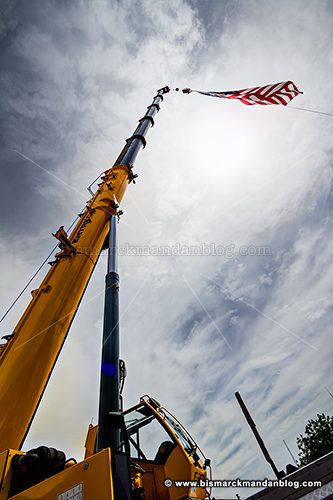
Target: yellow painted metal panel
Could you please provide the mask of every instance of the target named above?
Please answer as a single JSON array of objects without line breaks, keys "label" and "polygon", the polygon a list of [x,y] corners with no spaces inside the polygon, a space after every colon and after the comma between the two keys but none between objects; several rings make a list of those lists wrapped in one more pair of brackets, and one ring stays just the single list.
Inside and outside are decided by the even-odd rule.
[{"label": "yellow painted metal panel", "polygon": [[10,451],[11,450],[3,451],[0,455],[0,500],[4,500],[7,499],[8,489],[9,485],[9,481],[7,475],[8,466],[9,460],[8,462]]},{"label": "yellow painted metal panel", "polygon": [[11,476],[12,474],[10,465],[11,463],[11,459],[14,455],[19,454],[24,454],[21,452],[16,450],[8,449],[0,454],[0,500],[5,500],[8,498],[8,494],[10,485]]},{"label": "yellow painted metal panel", "polygon": [[[148,500],[152,500],[156,498],[159,500],[170,500],[169,490],[164,486],[165,474],[163,465],[139,460],[134,461],[139,464],[145,472],[142,477],[143,484],[145,492],[145,498]],[[134,471],[131,475],[135,475]]]},{"label": "yellow painted metal panel", "polygon": [[105,449],[95,455],[32,487],[12,497],[11,500],[63,500],[70,498],[70,494],[77,494],[77,500],[114,500],[113,490],[110,449]]},{"label": "yellow painted metal panel", "polygon": [[[172,481],[179,480],[197,481],[200,479],[206,480],[206,471],[200,467],[195,466],[193,463],[193,459],[189,457],[181,446],[177,446],[170,455],[164,467],[165,474],[165,478],[171,479]],[[202,499],[206,498],[206,490],[205,488],[189,486],[177,487],[173,485],[169,489],[170,500],[179,500],[190,497],[193,498]]]},{"label": "yellow painted metal panel", "polygon": [[94,454],[97,435],[98,426],[93,426],[91,423],[89,426],[85,444],[85,458],[87,458],[92,455]]}]

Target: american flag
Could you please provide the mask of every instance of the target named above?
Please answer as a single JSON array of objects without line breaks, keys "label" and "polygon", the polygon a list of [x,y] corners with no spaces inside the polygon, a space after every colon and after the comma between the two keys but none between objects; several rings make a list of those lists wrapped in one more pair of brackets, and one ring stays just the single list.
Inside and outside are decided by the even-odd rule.
[{"label": "american flag", "polygon": [[205,95],[222,98],[233,99],[237,99],[247,105],[273,105],[271,104],[287,105],[293,98],[302,93],[297,88],[295,84],[291,81],[284,82],[281,82],[264,86],[224,92],[206,92],[187,89],[183,89],[184,93],[196,92]]}]

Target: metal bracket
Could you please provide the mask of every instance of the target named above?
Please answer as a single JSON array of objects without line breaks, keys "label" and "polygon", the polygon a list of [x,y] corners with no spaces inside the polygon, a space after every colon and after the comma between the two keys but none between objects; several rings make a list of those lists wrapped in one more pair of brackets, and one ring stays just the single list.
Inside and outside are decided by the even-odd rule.
[{"label": "metal bracket", "polygon": [[166,86],[162,88],[157,90],[158,93],[162,92],[164,94],[170,92],[170,90],[169,86],[166,85]]},{"label": "metal bracket", "polygon": [[116,179],[118,175],[117,172],[112,172],[111,169],[108,171],[104,172],[103,176],[101,178],[102,182],[98,184],[99,187],[104,184],[105,181],[108,180]]},{"label": "metal bracket", "polygon": [[[147,107],[148,110],[152,108],[152,107],[156,107],[157,111],[161,110],[160,109],[160,108],[159,104],[154,103],[150,105]],[[158,96],[161,97],[163,96]]]},{"label": "metal bracket", "polygon": [[64,226],[61,226],[56,233],[52,233],[53,236],[60,241],[59,245],[58,245],[61,250],[56,256],[71,257],[75,255],[76,251],[75,247],[71,244],[68,238],[68,236],[64,229]]},{"label": "metal bracket", "polygon": [[128,169],[128,181],[129,183],[133,182],[134,185],[135,183],[135,179],[138,178],[138,174],[134,174],[133,171],[133,165],[131,164],[129,164],[127,165]]},{"label": "metal bracket", "polygon": [[128,179],[130,184],[132,181],[134,185],[135,183],[136,185],[136,183],[135,179],[138,178],[138,174],[136,174],[130,173]]},{"label": "metal bracket", "polygon": [[120,218],[121,214],[122,216],[124,212],[121,210],[119,210],[116,214],[118,222],[119,222]]},{"label": "metal bracket", "polygon": [[111,201],[111,208],[113,209],[112,214],[116,216],[118,218],[118,222],[119,220],[121,215],[123,215],[123,211],[119,210],[118,211],[119,206],[115,201]]},{"label": "metal bracket", "polygon": [[137,139],[141,140],[142,144],[143,144],[143,148],[147,147],[146,146],[146,140],[144,136],[140,134],[133,134],[132,136],[127,139],[126,138],[126,143],[128,143],[132,141],[133,139]]},{"label": "metal bracket", "polygon": [[141,125],[143,121],[147,120],[150,121],[152,127],[153,127],[155,123],[153,117],[152,117],[148,115],[143,117],[139,120],[140,125]]},{"label": "metal bracket", "polygon": [[2,336],[1,339],[3,339],[7,341],[7,342],[13,338],[14,337],[14,333],[12,334],[10,334]]},{"label": "metal bracket", "polygon": [[105,212],[110,215],[116,216],[118,218],[118,222],[120,217],[124,212],[120,210],[116,210],[120,207],[119,206],[115,201],[109,200],[108,199],[109,206],[107,205],[101,205],[96,208],[102,210]]}]

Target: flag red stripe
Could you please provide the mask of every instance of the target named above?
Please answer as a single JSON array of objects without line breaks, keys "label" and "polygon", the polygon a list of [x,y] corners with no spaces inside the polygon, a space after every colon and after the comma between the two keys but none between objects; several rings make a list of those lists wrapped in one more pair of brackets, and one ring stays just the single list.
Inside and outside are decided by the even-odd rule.
[{"label": "flag red stripe", "polygon": [[286,82],[280,82],[275,84],[271,84],[261,87],[257,87],[228,92],[208,92],[194,91],[202,94],[215,97],[240,100],[242,102],[247,105],[286,105],[301,92],[291,80]]}]

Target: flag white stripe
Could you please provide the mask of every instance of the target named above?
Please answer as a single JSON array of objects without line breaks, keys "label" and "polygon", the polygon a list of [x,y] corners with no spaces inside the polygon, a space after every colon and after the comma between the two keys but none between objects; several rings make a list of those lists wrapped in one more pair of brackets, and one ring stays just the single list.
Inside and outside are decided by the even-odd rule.
[{"label": "flag white stripe", "polygon": [[267,96],[271,90],[274,86],[271,84],[269,85],[268,85],[261,90],[260,89],[260,94],[265,95],[267,98]]},{"label": "flag white stripe", "polygon": [[278,93],[278,91],[286,84],[282,82],[282,83],[274,85],[273,87],[272,85],[272,89],[270,93]]},{"label": "flag white stripe", "polygon": [[293,82],[289,81],[281,82],[274,84],[270,84],[263,87],[257,87],[224,92],[211,92],[193,91],[205,95],[222,98],[241,100],[244,104],[251,105],[257,104],[258,105],[273,105],[271,104],[280,105],[278,104],[286,105],[295,97],[300,93]]}]

